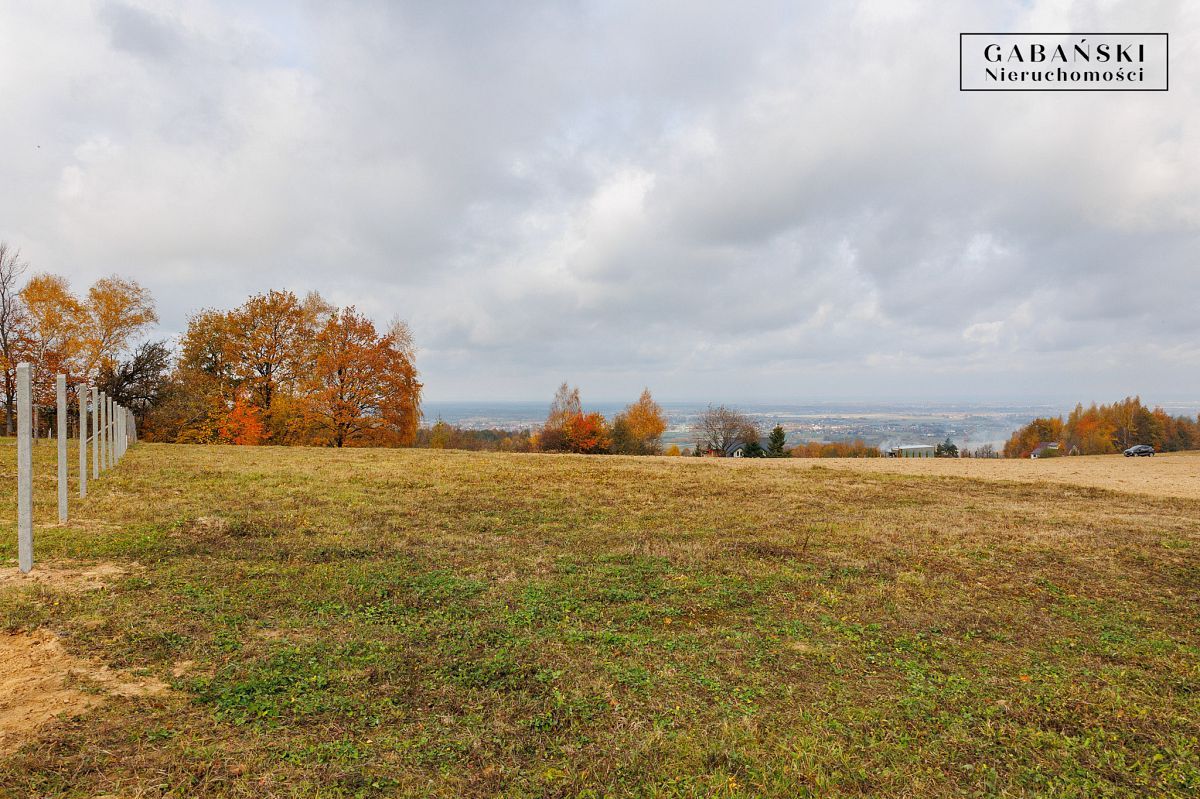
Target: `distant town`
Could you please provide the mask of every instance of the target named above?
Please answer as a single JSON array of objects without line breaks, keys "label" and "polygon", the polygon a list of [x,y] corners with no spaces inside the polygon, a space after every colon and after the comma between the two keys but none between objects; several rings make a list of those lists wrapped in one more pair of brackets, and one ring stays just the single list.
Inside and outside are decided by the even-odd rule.
[{"label": "distant town", "polygon": [[[830,442],[859,440],[882,451],[905,445],[924,444],[935,446],[948,438],[961,450],[971,451],[989,445],[999,450],[1012,433],[1032,418],[1066,412],[1056,405],[1022,406],[956,404],[948,405],[838,403],[806,404],[738,404],[738,408],[764,431],[781,424],[787,436],[788,445],[809,441]],[[471,430],[505,430],[514,431],[539,429],[545,421],[548,402],[452,402],[424,401],[424,425],[431,425],[440,420],[456,427]],[[708,403],[660,402],[669,423],[662,437],[663,446],[692,447],[694,440],[693,427],[698,416],[708,407]],[[589,402],[589,406],[609,417],[618,413],[625,403]]]}]

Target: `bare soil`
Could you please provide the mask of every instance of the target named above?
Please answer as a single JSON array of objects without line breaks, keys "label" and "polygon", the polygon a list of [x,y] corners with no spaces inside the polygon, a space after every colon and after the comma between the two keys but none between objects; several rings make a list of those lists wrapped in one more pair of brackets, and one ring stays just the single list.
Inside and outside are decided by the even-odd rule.
[{"label": "bare soil", "polygon": [[129,569],[112,564],[101,564],[84,567],[46,565],[35,563],[35,568],[27,574],[23,574],[15,567],[0,569],[0,588],[28,586],[42,586],[50,589],[75,593],[84,591],[99,590],[116,579],[129,574]]},{"label": "bare soil", "polygon": [[1010,481],[1026,483],[1054,483],[1111,490],[1150,496],[1200,499],[1200,452],[1164,454],[1145,458],[1126,458],[1120,455],[1062,457],[1039,459],[904,459],[881,458],[861,459],[799,459],[786,461],[813,467],[824,467],[868,472],[968,478],[992,481]]},{"label": "bare soil", "polygon": [[150,678],[137,678],[71,655],[63,646],[59,637],[49,630],[40,629],[32,632],[0,635],[0,755],[12,751],[44,725],[56,717],[78,715],[103,702],[106,696],[136,697],[160,694],[169,689],[163,682]]}]

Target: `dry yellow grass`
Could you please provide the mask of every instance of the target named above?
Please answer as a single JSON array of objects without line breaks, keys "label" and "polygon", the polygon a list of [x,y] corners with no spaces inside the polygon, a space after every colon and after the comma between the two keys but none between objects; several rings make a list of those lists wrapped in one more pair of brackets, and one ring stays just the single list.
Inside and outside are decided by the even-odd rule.
[{"label": "dry yellow grass", "polygon": [[1200,452],[1164,454],[1149,458],[1126,458],[1120,455],[1065,457],[1042,459],[903,459],[881,458],[796,459],[786,463],[812,467],[817,466],[866,472],[961,478],[1028,483],[1055,483],[1119,491],[1152,496],[1200,499]]},{"label": "dry yellow grass", "polygon": [[[0,633],[13,643],[51,634],[73,660],[170,684],[170,691],[123,695],[98,684],[103,700],[19,731],[21,740],[0,763],[0,797],[476,797],[777,797],[1195,797],[1200,790],[1200,500],[1040,482],[1051,470],[1084,469],[1105,488],[1124,488],[1119,476],[1188,467],[1200,458],[1090,459],[1044,463],[755,461],[142,444],[74,504],[69,524],[56,524],[51,447],[35,452],[38,569],[66,576],[112,566],[102,590],[80,590],[65,580],[0,581]],[[0,523],[11,528],[13,449],[0,447]],[[12,534],[0,542],[0,564],[16,556]]]}]

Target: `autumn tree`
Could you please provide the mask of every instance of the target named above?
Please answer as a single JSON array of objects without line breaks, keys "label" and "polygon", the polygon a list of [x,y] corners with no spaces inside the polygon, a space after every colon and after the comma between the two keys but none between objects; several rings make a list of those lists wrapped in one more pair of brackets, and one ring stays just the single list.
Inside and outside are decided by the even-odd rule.
[{"label": "autumn tree", "polygon": [[72,294],[67,280],[57,275],[39,274],[32,277],[20,293],[20,299],[24,306],[28,321],[28,338],[25,355],[33,367],[33,386],[35,402],[39,404],[51,404],[54,392],[54,376],[60,372],[70,375],[69,384],[80,371],[80,365],[76,359],[85,349],[84,305]]},{"label": "autumn tree", "polygon": [[225,415],[231,411],[241,393],[241,373],[229,312],[205,308],[189,316],[187,329],[181,340],[176,371],[173,376],[168,400],[154,416],[154,428],[175,441],[190,443],[216,442]]},{"label": "autumn tree", "polygon": [[234,354],[234,367],[241,384],[245,386],[253,404],[268,413],[278,392],[291,393],[311,365],[316,334],[331,310],[317,294],[310,294],[303,302],[291,291],[270,291],[253,297],[230,313],[227,322]]},{"label": "autumn tree", "polygon": [[96,281],[88,290],[86,298],[78,302],[79,317],[77,323],[82,334],[81,348],[83,357],[81,372],[86,375],[105,367],[112,368],[122,352],[126,351],[130,344],[150,326],[158,321],[154,300],[149,291],[136,282],[113,275]]},{"label": "autumn tree", "polygon": [[241,382],[233,331],[228,312],[206,309],[190,315],[187,329],[180,343],[179,367],[211,380],[214,389],[228,398],[231,404]]},{"label": "autumn tree", "polygon": [[1008,458],[1027,458],[1039,444],[1059,442],[1063,441],[1063,421],[1061,417],[1047,417],[1035,419],[1023,428],[1015,432],[1004,447],[1004,456]]},{"label": "autumn tree", "polygon": [[454,442],[454,436],[455,432],[453,427],[440,418],[439,418],[430,430],[425,446],[432,449],[444,449],[451,448]]},{"label": "autumn tree", "polygon": [[220,437],[220,429],[231,408],[218,393],[214,392],[214,383],[209,376],[195,370],[182,368],[177,364],[151,406],[147,408],[138,430],[139,436],[150,441],[164,441],[182,443],[216,443]]},{"label": "autumn tree", "polygon": [[219,430],[219,440],[223,443],[238,445],[257,445],[263,443],[265,430],[261,417],[261,410],[249,402],[245,398],[239,397],[230,411],[225,415]]},{"label": "autumn tree", "polygon": [[736,410],[722,405],[714,407],[710,405],[697,419],[692,428],[703,448],[714,451],[720,457],[738,444],[758,443],[760,436],[757,426],[748,416]]},{"label": "autumn tree", "polygon": [[597,412],[579,413],[567,421],[566,430],[569,451],[582,454],[601,454],[609,451],[611,444],[611,434],[605,417]]},{"label": "autumn tree", "polygon": [[370,445],[408,445],[414,440],[420,415],[420,383],[406,341],[401,341],[396,328],[380,337],[372,322],[349,307],[330,315],[315,340],[316,357],[306,383],[305,412],[318,442],[338,447]]},{"label": "autumn tree", "polygon": [[0,360],[4,369],[3,388],[7,435],[13,435],[15,420],[16,366],[28,346],[28,317],[20,297],[19,283],[28,266],[21,258],[20,251],[4,241],[0,241]]},{"label": "autumn tree", "polygon": [[639,455],[659,454],[662,449],[662,438],[667,426],[667,418],[660,405],[654,401],[647,387],[636,402],[630,404],[614,418],[612,429],[612,451],[616,453]]},{"label": "autumn tree", "polygon": [[571,447],[568,427],[572,420],[582,415],[579,387],[572,388],[565,380],[557,390],[551,404],[546,420],[538,437],[538,448],[544,451],[569,451]]}]

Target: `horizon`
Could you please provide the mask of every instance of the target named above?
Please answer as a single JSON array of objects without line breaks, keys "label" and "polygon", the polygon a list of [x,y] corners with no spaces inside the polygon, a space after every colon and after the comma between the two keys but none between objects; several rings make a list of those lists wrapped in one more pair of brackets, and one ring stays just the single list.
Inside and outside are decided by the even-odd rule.
[{"label": "horizon", "polygon": [[[791,398],[727,398],[705,399],[670,397],[661,398],[652,391],[655,401],[663,405],[777,405],[790,407],[874,405],[884,407],[918,406],[923,407],[968,407],[1031,408],[1055,406],[1068,402],[1072,408],[1078,403],[1086,407],[1093,403],[1104,404],[1130,397],[1139,397],[1147,406],[1164,405],[1200,408],[1200,400],[1178,399],[1150,399],[1143,395],[1128,393],[1121,396],[1084,401],[1047,398],[1035,399],[991,400],[963,398],[949,398],[929,399],[918,397],[894,397],[883,401],[866,397],[844,397],[801,399]],[[545,398],[510,398],[482,399],[466,397],[423,397],[422,403],[444,404],[550,404],[551,400],[549,395]],[[622,405],[634,401],[628,397],[591,397],[582,392],[585,404]]]}]

